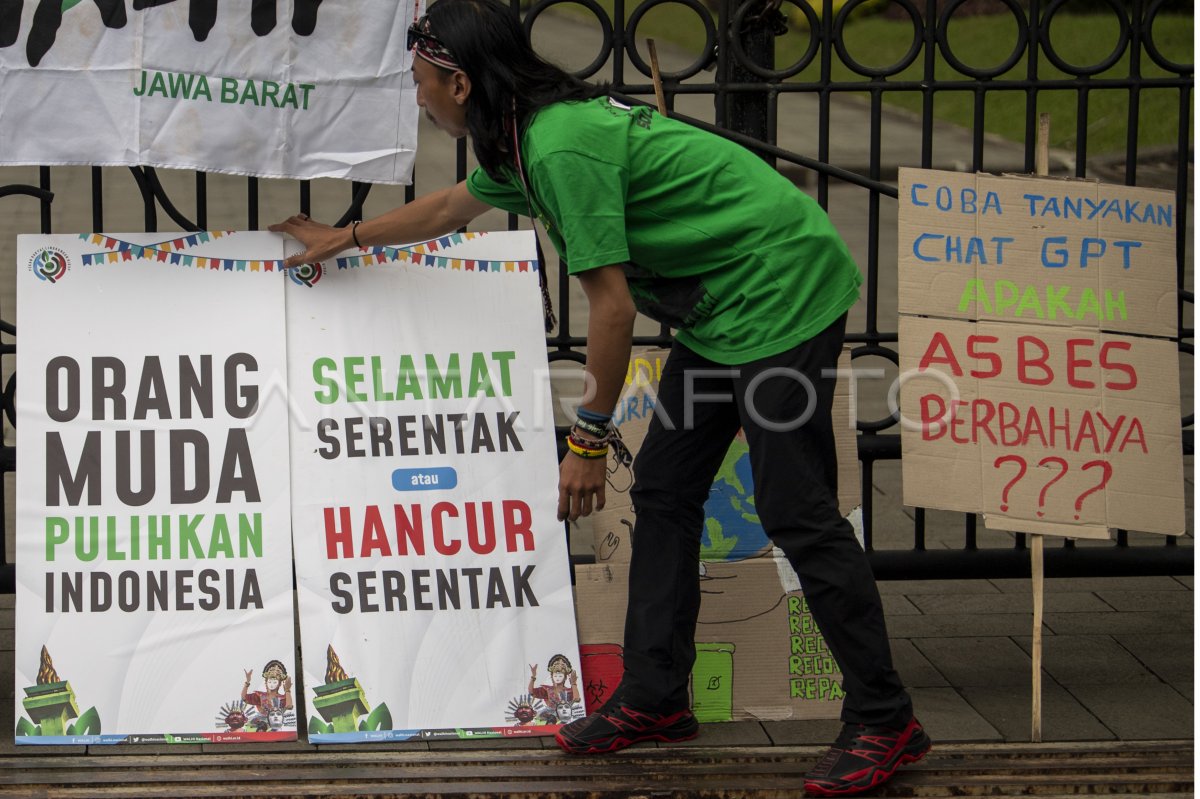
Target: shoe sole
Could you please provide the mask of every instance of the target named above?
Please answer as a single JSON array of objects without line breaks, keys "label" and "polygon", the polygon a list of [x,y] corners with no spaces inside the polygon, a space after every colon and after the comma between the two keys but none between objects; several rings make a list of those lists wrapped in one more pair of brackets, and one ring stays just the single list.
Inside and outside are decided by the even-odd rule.
[{"label": "shoe sole", "polygon": [[807,796],[827,797],[848,796],[861,794],[879,787],[893,778],[897,770],[904,766],[921,760],[932,750],[932,742],[920,752],[916,754],[903,753],[891,769],[885,772],[880,769],[869,772],[870,782],[853,783],[839,789],[824,787],[818,784],[805,782],[804,789]]},{"label": "shoe sole", "polygon": [[612,753],[636,744],[646,742],[662,742],[667,743],[687,741],[696,738],[699,733],[698,725],[695,730],[676,734],[660,732],[637,736],[633,738],[619,737],[607,741],[601,744],[580,745],[569,741],[562,736],[561,732],[555,735],[555,742],[568,754],[582,755],[603,754]]}]

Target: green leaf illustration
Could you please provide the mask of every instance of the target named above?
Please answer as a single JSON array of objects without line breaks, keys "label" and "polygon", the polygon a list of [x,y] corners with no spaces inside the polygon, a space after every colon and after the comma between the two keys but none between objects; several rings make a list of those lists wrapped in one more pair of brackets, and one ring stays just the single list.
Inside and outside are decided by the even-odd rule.
[{"label": "green leaf illustration", "polygon": [[99,715],[95,707],[91,707],[79,716],[77,720],[69,726],[66,731],[68,735],[99,735],[101,732],[101,723]]},{"label": "green leaf illustration", "polygon": [[388,730],[392,729],[392,719],[390,711],[384,702],[374,708],[365,721],[360,722],[359,727],[359,731],[367,731]]}]

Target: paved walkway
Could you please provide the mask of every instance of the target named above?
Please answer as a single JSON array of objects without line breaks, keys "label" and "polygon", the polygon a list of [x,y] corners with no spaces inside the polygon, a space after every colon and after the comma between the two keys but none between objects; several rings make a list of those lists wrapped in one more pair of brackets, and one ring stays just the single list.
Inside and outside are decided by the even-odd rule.
[{"label": "paved walkway", "polygon": [[[1046,590],[1043,734],[1048,742],[1192,738],[1194,695],[1193,579],[1189,574],[1176,577],[1049,580]],[[935,739],[945,742],[1030,740],[1031,602],[1028,580],[951,580],[882,583],[897,665],[914,694],[917,710]],[[704,730],[700,745],[825,743],[836,729],[832,721],[713,724]],[[40,229],[39,205],[26,197],[0,199],[0,319],[14,320],[15,234]],[[913,510],[901,504],[898,461],[875,466],[875,521],[879,546],[907,547]],[[54,201],[53,228],[60,233],[91,230],[90,171],[86,168],[51,169]],[[143,211],[128,170],[104,170],[104,222],[108,231],[143,230]],[[209,225],[216,230],[248,227],[245,179],[211,175],[208,181]],[[863,264],[867,254],[866,199],[863,191],[834,184],[830,194],[830,214]],[[422,123],[418,181],[422,193],[453,180],[455,144]],[[865,107],[839,102],[834,113],[833,161],[841,167],[860,169]],[[802,152],[814,152],[811,99],[795,98],[781,107],[781,145]],[[919,161],[919,130],[905,114],[887,114],[884,159],[892,166]],[[294,212],[300,200],[294,182],[262,181],[259,226]],[[581,25],[569,19],[547,16],[535,28],[535,39],[552,54],[576,49]],[[970,164],[970,137],[960,129],[938,128],[937,167],[954,168]],[[313,216],[328,221],[340,216],[350,199],[349,185],[332,181],[315,181]],[[12,596],[0,597],[0,684],[12,684]],[[957,514],[928,513],[929,546],[957,546],[961,537]],[[160,177],[185,215],[193,216],[194,179],[187,173],[160,170]],[[895,329],[895,271],[883,268],[878,296],[881,328]],[[1016,144],[987,142],[988,167],[1021,170],[1024,150]],[[880,254],[886,262],[895,250],[895,202],[881,203]],[[371,194],[366,213],[371,216],[403,202],[402,188],[377,187]],[[35,168],[0,169],[0,185],[38,182]],[[586,329],[586,308],[575,286],[571,301],[574,332]],[[505,216],[496,211],[472,226],[478,229],[505,227]],[[6,529],[15,530],[10,499],[16,495],[10,475],[6,484]],[[680,100],[681,110],[704,118],[704,99]],[[1184,361],[1185,406],[1191,406],[1192,361]],[[0,718],[13,718],[11,692],[0,692]],[[980,531],[982,547],[1006,542],[1005,534]],[[1192,457],[1185,459],[1189,504],[1194,493]],[[872,418],[883,415],[869,401],[862,412]],[[11,739],[0,735],[0,752],[12,750]],[[176,229],[160,212],[160,230]],[[862,313],[850,320],[850,329],[861,329]],[[669,48],[659,47],[664,61],[674,57]],[[639,330],[654,333],[657,327],[643,322]],[[11,443],[13,430],[5,422],[4,435]],[[1192,285],[1192,264],[1189,252],[1188,285]],[[586,549],[584,535],[573,546]]]}]

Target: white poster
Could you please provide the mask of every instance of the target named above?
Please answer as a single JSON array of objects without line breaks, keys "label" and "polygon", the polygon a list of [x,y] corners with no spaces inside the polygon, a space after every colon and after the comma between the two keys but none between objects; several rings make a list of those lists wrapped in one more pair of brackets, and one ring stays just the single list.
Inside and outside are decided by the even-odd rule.
[{"label": "white poster", "polygon": [[307,178],[332,177],[379,183],[409,183],[416,142],[417,108],[405,33],[416,17],[416,0],[395,3],[307,0],[219,3],[215,0],[76,0],[17,0],[0,5],[0,165],[38,164],[149,165],[272,177]]},{"label": "white poster", "polygon": [[316,269],[296,270],[288,286],[289,375],[292,406],[293,518],[309,740],[317,743],[547,734],[583,714],[576,632],[563,523],[556,521],[557,461],[533,235],[522,233],[457,234],[420,245],[356,252]]},{"label": "white poster", "polygon": [[293,618],[283,293],[286,279],[277,271],[284,244],[268,233],[19,236],[17,399],[18,428],[15,690],[17,744],[185,743],[289,740],[297,737]]}]

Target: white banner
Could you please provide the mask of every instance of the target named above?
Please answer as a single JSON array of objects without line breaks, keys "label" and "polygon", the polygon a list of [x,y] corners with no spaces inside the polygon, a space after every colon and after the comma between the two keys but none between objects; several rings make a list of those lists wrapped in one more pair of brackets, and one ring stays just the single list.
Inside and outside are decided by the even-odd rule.
[{"label": "white banner", "polygon": [[216,0],[147,0],[127,9],[125,0],[44,2],[7,2],[0,21],[0,165],[38,164],[149,165],[272,177],[304,178],[333,177],[380,183],[410,183],[418,113],[405,34],[416,15],[415,0],[393,3],[358,3],[305,0],[277,3],[221,3]]},{"label": "white banner", "polygon": [[317,743],[545,734],[583,714],[576,631],[563,525],[556,520],[557,464],[533,235],[522,233],[458,234],[420,245],[350,253],[332,269],[296,271],[288,287],[288,329],[292,408],[293,514],[309,739]]},{"label": "white banner", "polygon": [[15,686],[16,741],[23,744],[255,741],[297,738],[293,618],[283,295],[286,279],[277,272],[284,245],[277,235],[262,233],[140,234],[18,237],[18,327],[22,334],[17,366],[18,449]]}]

